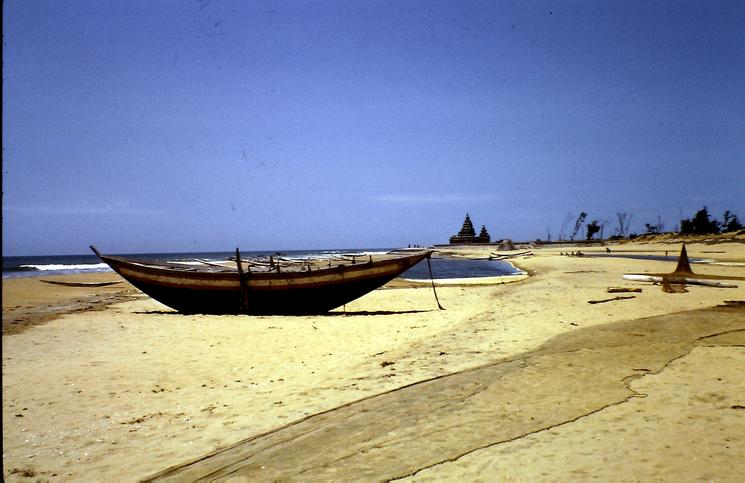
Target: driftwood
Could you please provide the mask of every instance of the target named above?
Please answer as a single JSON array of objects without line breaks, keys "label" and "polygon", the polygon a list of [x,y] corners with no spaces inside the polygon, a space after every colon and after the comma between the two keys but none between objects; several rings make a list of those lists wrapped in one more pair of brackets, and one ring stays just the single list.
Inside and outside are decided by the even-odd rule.
[{"label": "driftwood", "polygon": [[618,300],[632,299],[636,297],[634,296],[619,296],[612,298],[608,299],[596,300],[591,300],[587,302],[590,304],[596,304],[608,302]]},{"label": "driftwood", "polygon": [[622,279],[633,281],[658,283],[699,285],[711,287],[724,288],[737,288],[737,285],[720,281],[695,278],[696,275],[686,277],[680,276],[662,276],[635,274],[624,274]]},{"label": "driftwood", "polygon": [[687,293],[688,291],[686,287],[685,283],[678,282],[672,283],[668,280],[663,278],[662,286],[662,290],[667,293]]},{"label": "driftwood", "polygon": [[39,280],[45,283],[64,286],[75,287],[100,287],[112,285],[122,283],[122,281],[116,281],[94,282],[70,282],[50,280]]},{"label": "driftwood", "polygon": [[521,256],[531,256],[534,254],[530,251],[519,252],[521,253],[511,254],[506,254],[502,255],[494,253],[490,254],[489,259],[492,260],[501,260],[513,258]]},{"label": "driftwood", "polygon": [[636,293],[641,293],[643,289],[639,288],[635,288],[617,287],[610,287],[607,289],[607,293],[629,293],[627,292]]}]

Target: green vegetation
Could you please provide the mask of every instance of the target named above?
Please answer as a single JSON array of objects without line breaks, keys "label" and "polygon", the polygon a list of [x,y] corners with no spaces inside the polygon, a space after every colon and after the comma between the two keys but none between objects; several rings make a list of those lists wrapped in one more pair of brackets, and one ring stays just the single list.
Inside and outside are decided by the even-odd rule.
[{"label": "green vegetation", "polygon": [[594,236],[597,233],[601,231],[601,226],[597,223],[599,223],[598,220],[594,220],[588,224],[587,225],[587,229],[586,238],[587,240],[591,240]]},{"label": "green vegetation", "polygon": [[680,231],[681,234],[715,234],[727,232],[731,232],[743,229],[743,225],[739,221],[736,215],[728,210],[724,211],[722,223],[715,219],[711,218],[705,206],[695,214],[693,218],[681,220]]},{"label": "green vegetation", "polygon": [[[698,210],[692,218],[681,219],[680,224],[673,228],[672,233],[678,233],[682,235],[700,235],[736,232],[745,228],[735,213],[729,210],[724,211],[721,221],[713,218],[705,206]],[[559,240],[565,240],[564,235],[570,223],[574,220],[574,226],[569,237],[570,241],[574,241],[582,226],[586,224],[586,240],[591,241],[596,239],[604,240],[604,229],[611,224],[611,219],[587,221],[588,216],[587,212],[582,212],[575,218],[572,213],[568,213],[564,219],[559,235]],[[629,238],[634,240],[638,235],[630,232],[630,225],[634,214],[623,212],[616,212],[617,223],[612,234],[608,239],[613,240]],[[645,231],[642,235],[656,235],[666,233],[664,223],[658,214],[656,223],[644,223]]]}]

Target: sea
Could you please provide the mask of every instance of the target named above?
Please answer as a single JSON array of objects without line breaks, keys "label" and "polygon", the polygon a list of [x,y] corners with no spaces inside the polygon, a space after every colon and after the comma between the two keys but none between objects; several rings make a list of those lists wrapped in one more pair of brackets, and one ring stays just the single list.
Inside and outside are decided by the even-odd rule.
[{"label": "sea", "polygon": [[[112,272],[110,267],[92,255],[39,256],[15,256],[3,257],[2,279],[70,274],[104,272]],[[473,260],[432,257],[431,262],[433,276],[437,279],[487,277],[513,275],[524,273],[505,261]],[[297,259],[339,256],[345,254],[380,254],[387,253],[389,249],[359,249],[339,250],[324,250],[264,251],[241,252],[241,258],[263,258],[271,255]],[[194,252],[184,253],[117,254],[123,257],[146,261],[194,262],[200,260],[215,262],[224,261],[236,254],[233,252]],[[417,279],[430,279],[428,264],[424,260],[403,274],[400,278]]]}]

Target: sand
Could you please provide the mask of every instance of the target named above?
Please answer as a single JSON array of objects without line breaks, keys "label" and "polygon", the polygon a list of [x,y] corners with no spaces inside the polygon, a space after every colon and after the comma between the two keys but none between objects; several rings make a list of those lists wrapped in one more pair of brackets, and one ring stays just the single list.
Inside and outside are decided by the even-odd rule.
[{"label": "sand", "polygon": [[[442,283],[436,288],[444,310],[438,310],[429,285],[395,282],[323,317],[182,316],[126,286],[75,288],[48,285],[33,279],[3,281],[3,467],[6,481],[27,481],[28,475],[45,480],[140,480],[158,475],[189,479],[187,471],[224,470],[227,459],[237,473],[249,479],[382,479],[495,480],[637,479],[737,481],[745,471],[745,389],[741,375],[745,362],[745,309],[712,309],[728,300],[745,300],[745,283],[735,290],[690,286],[687,293],[664,293],[659,287],[622,280],[622,273],[672,271],[671,262],[560,256],[564,248],[532,250],[535,255],[513,261],[532,276],[506,284]],[[694,272],[744,275],[745,243],[695,244],[687,245],[690,256],[719,260],[719,265],[693,265]],[[679,250],[678,244],[652,243],[610,247],[656,253]],[[587,301],[613,298],[607,287],[642,287],[632,298],[596,304]],[[63,278],[110,280],[115,274]],[[484,255],[484,249],[462,249],[461,254]],[[25,323],[8,324],[24,309]]]}]

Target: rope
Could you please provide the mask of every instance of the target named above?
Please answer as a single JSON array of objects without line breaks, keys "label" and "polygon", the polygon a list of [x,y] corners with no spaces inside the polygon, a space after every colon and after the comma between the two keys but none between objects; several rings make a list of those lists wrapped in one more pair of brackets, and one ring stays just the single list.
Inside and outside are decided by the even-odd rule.
[{"label": "rope", "polygon": [[445,310],[445,309],[440,303],[436,292],[433,275],[431,267],[431,261],[430,263],[431,254],[428,254],[427,259],[432,288],[439,309],[441,310]]}]

